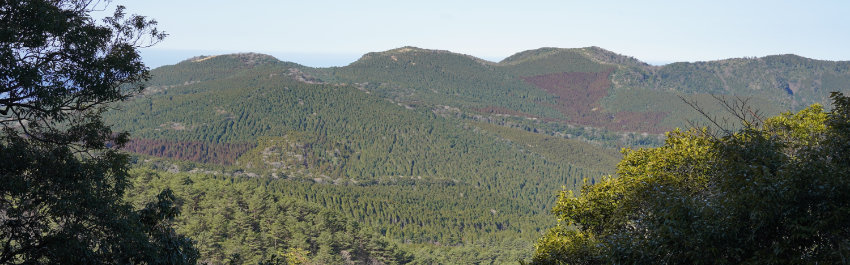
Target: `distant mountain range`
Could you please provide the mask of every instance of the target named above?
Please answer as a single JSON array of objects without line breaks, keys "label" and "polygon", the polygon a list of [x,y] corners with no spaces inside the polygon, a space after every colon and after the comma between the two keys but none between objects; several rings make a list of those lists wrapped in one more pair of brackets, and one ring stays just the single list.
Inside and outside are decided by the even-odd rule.
[{"label": "distant mountain range", "polygon": [[[314,69],[315,74],[327,79],[345,82],[369,83],[400,102],[448,102],[471,111],[534,117],[574,125],[598,127],[616,131],[635,131],[659,133],[676,127],[687,126],[686,121],[698,118],[677,96],[682,95],[697,100],[710,98],[708,94],[732,95],[750,98],[755,107],[769,113],[776,113],[783,110],[796,110],[814,103],[826,101],[830,91],[846,91],[850,84],[850,62],[837,62],[813,60],[793,55],[779,55],[760,58],[746,58],[694,63],[674,63],[663,66],[652,66],[631,57],[621,55],[596,47],[573,49],[545,48],[521,52],[496,63],[489,62],[470,56],[443,51],[406,47],[383,52],[366,54],[359,60],[345,67]],[[704,105],[712,105],[710,100]]]},{"label": "distant mountain range", "polygon": [[[545,48],[520,52],[496,63],[466,55],[446,51],[405,47],[382,52],[369,53],[345,67],[313,68],[276,60],[272,57],[258,54],[244,54],[220,55],[226,57],[262,58],[263,62],[284,65],[300,78],[311,78],[326,83],[351,84],[402,104],[443,105],[457,107],[469,114],[497,114],[539,119],[548,122],[592,127],[621,132],[641,132],[660,133],[676,127],[688,126],[687,121],[700,118],[677,97],[682,96],[696,100],[707,100],[709,95],[731,95],[749,98],[754,107],[771,114],[786,110],[797,110],[814,103],[826,101],[830,91],[846,91],[850,84],[850,62],[820,61],[792,55],[778,55],[759,58],[743,58],[691,63],[674,63],[662,66],[652,66],[631,57],[621,55],[596,47],[571,49]],[[195,60],[188,60],[176,65],[163,67],[157,70],[180,68]],[[709,100],[704,105],[712,109],[714,104]]]},{"label": "distant mountain range", "polygon": [[[197,57],[154,69],[146,93],[120,105],[105,116],[117,129],[130,131],[134,139],[126,148],[139,154],[170,159],[161,170],[203,172],[281,182],[275,193],[314,203],[369,226],[397,242],[419,243],[434,246],[490,246],[496,248],[530,248],[531,242],[552,222],[546,215],[561,188],[577,191],[586,181],[591,183],[612,172],[620,157],[617,148],[660,145],[664,132],[704,117],[679,98],[686,98],[704,107],[704,111],[724,117],[723,109],[714,98],[719,96],[749,98],[748,104],[767,115],[827,101],[830,91],[850,91],[850,62],[819,61],[792,55],[783,55],[655,66],[596,47],[574,49],[544,48],[520,52],[497,63],[446,51],[405,47],[382,52],[369,53],[345,67],[313,68],[254,53]],[[508,251],[500,257],[508,260],[526,255]]]}]

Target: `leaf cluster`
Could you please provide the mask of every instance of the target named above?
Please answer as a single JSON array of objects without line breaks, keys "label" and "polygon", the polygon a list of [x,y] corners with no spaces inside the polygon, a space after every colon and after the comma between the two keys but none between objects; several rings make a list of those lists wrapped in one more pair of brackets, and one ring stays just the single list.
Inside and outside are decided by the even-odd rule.
[{"label": "leaf cluster", "polygon": [[846,263],[850,247],[850,235],[847,229],[850,182],[847,178],[848,166],[848,99],[839,93],[833,93],[834,109],[827,113],[818,104],[797,113],[787,113],[765,120],[763,124],[750,124],[739,131],[718,137],[704,130],[676,131],[669,134],[664,146],[650,149],[630,150],[618,166],[617,177],[583,188],[580,197],[564,191],[553,210],[562,224],[540,240],[533,263],[549,263],[553,257],[562,262],[580,264],[621,263],[657,264],[683,264]]},{"label": "leaf cluster", "polygon": [[127,133],[115,133],[100,118],[110,103],[125,100],[142,89],[140,83],[150,77],[136,49],[159,41],[166,35],[157,30],[155,21],[136,15],[127,15],[122,6],[116,7],[113,15],[97,23],[90,14],[105,7],[109,1],[71,0],[25,0],[0,2],[0,138],[0,262],[6,264],[193,264],[198,255],[189,239],[174,232],[170,223],[178,214],[173,204],[174,198],[167,190],[162,192],[156,201],[137,210],[123,201],[124,192],[128,187],[127,174],[128,156],[110,147],[122,145],[127,139]]}]

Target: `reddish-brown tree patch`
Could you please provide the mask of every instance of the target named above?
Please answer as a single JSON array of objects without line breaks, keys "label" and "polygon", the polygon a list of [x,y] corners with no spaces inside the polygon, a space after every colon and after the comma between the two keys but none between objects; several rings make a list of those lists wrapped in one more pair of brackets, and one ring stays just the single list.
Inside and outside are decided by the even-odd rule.
[{"label": "reddish-brown tree patch", "polygon": [[149,139],[133,139],[124,146],[123,150],[140,154],[199,162],[226,165],[232,165],[240,155],[246,152],[255,146],[254,144],[245,143],[233,144],[212,144],[200,142],[177,142]]},{"label": "reddish-brown tree patch", "polygon": [[525,81],[544,90],[557,98],[557,104],[545,104],[556,109],[567,117],[567,122],[575,123],[619,131],[636,131],[656,133],[662,133],[668,129],[658,125],[668,113],[660,112],[626,112],[612,113],[605,111],[598,102],[607,95],[607,90],[611,85],[610,76],[613,69],[603,72],[578,72],[558,73],[527,77],[522,77]]}]

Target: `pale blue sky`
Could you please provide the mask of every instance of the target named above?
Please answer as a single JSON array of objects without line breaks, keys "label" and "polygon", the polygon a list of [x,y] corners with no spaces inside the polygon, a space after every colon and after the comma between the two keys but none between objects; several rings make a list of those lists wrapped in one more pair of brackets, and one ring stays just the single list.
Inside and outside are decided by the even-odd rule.
[{"label": "pale blue sky", "polygon": [[293,1],[247,0],[170,1],[158,0],[131,1],[125,0],[115,2],[127,6],[129,11],[155,18],[170,36],[156,46],[143,51],[150,65],[172,64],[194,55],[236,52],[259,52],[273,55],[282,60],[313,66],[346,65],[368,52],[381,51],[408,45],[431,49],[448,50],[496,61],[520,51],[542,47],[560,47],[567,48],[596,46],[653,63],[712,60],[736,57],[792,53],[811,58],[830,60],[850,60],[850,1],[727,1],[723,0],[703,1],[567,1],[442,1],[351,1],[305,0]]}]

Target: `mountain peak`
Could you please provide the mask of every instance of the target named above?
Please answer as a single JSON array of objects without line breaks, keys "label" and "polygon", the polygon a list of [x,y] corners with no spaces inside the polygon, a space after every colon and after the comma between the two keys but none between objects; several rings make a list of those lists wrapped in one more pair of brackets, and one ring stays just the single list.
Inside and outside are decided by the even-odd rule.
[{"label": "mountain peak", "polygon": [[563,48],[549,47],[544,47],[535,49],[519,52],[506,58],[499,62],[499,64],[518,64],[524,62],[547,57],[556,54],[562,50],[568,50]]},{"label": "mountain peak", "polygon": [[650,65],[633,57],[620,54],[595,46],[580,48],[579,50],[583,52],[588,56],[595,60],[603,63],[624,65],[633,66],[646,67]]},{"label": "mountain peak", "polygon": [[252,66],[260,64],[273,63],[280,62],[278,59],[270,55],[258,53],[249,52],[247,53],[239,53],[205,56],[207,55],[196,56],[183,61],[182,63],[199,63],[208,61],[225,60],[233,60],[238,61],[247,66]]},{"label": "mountain peak", "polygon": [[395,61],[405,58],[415,58],[417,57],[422,58],[434,55],[444,55],[462,57],[475,61],[482,64],[491,64],[493,63],[470,55],[452,52],[447,50],[427,49],[411,46],[405,46],[398,48],[392,49],[381,52],[371,52],[364,55],[352,64],[358,64],[365,63],[378,58],[388,58]]},{"label": "mountain peak", "polygon": [[520,64],[543,59],[547,59],[556,56],[580,56],[598,63],[609,64],[620,64],[634,66],[647,66],[649,65],[635,58],[623,55],[595,46],[580,48],[568,48],[546,47],[520,52],[503,59],[499,64],[508,65],[513,65]]},{"label": "mountain peak", "polygon": [[413,46],[403,46],[405,47],[396,48],[381,52],[376,52],[373,54],[388,55],[394,55],[415,53],[430,54],[450,54],[473,57],[468,55],[457,53],[450,51],[446,50],[430,49],[421,48]]},{"label": "mountain peak", "polygon": [[[421,48],[413,46],[406,46],[398,48],[392,49],[380,53],[385,53],[387,54],[394,53],[398,53],[419,52],[436,52],[439,50],[433,50]],[[448,51],[443,51],[446,52]]]}]

